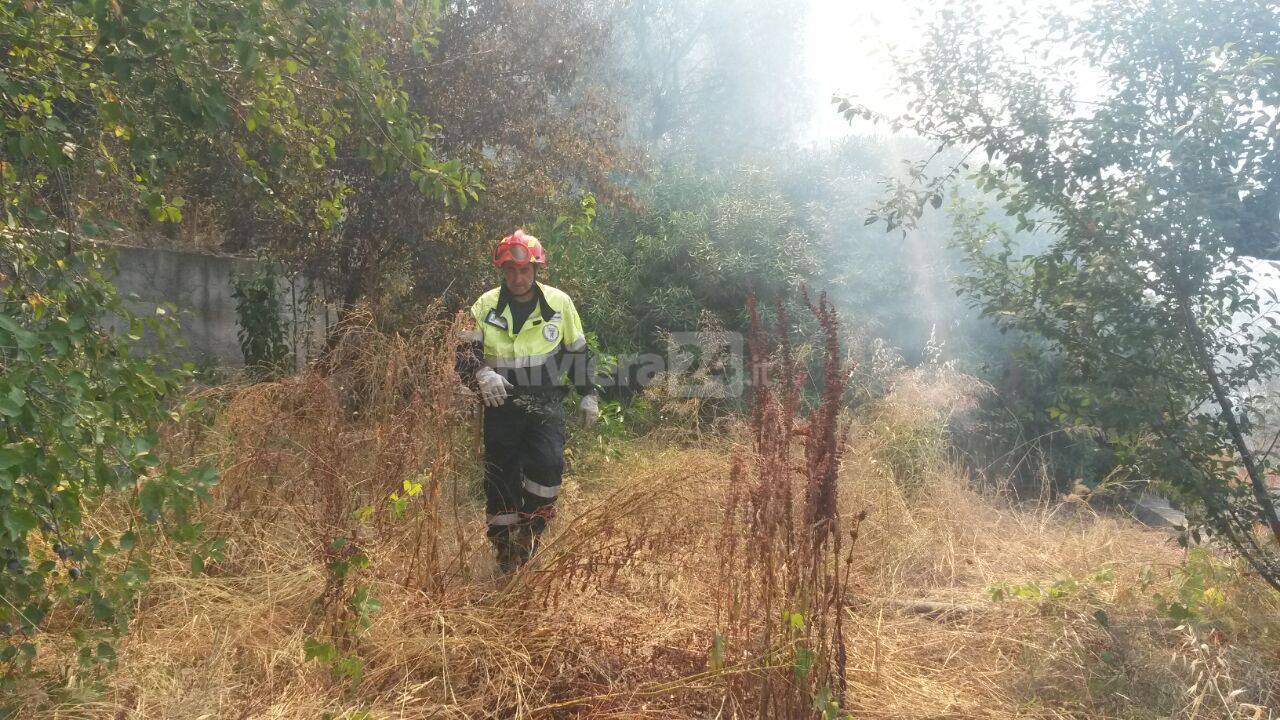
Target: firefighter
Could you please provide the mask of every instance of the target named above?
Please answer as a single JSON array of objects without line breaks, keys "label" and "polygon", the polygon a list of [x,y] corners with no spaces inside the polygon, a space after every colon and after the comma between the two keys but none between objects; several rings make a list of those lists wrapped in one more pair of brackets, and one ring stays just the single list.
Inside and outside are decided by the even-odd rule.
[{"label": "firefighter", "polygon": [[498,242],[492,252],[492,264],[503,271],[503,284],[481,295],[470,310],[474,325],[465,333],[459,348],[459,373],[483,401],[484,488],[486,496],[487,534],[496,551],[500,571],[509,574],[528,561],[553,514],[561,486],[565,437],[564,399],[571,385],[581,394],[580,417],[588,426],[598,419],[598,390],[582,324],[573,302],[566,293],[537,281],[537,270],[547,264],[546,252],[537,238],[518,230]]}]

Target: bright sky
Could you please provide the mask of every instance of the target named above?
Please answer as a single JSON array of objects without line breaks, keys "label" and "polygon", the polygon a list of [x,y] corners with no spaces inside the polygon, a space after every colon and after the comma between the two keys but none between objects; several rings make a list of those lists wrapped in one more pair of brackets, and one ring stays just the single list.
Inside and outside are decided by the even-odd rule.
[{"label": "bright sky", "polygon": [[[919,46],[919,33],[939,4],[927,0],[808,0],[809,8],[804,46],[806,67],[814,90],[813,120],[808,135],[813,140],[831,139],[850,132],[850,126],[836,112],[829,100],[833,93],[856,97],[875,110],[889,114],[901,112],[901,104],[892,98],[894,79],[890,52],[911,51]],[[1078,0],[968,0],[965,11],[1003,19],[1014,7],[1034,15],[1036,10],[1054,10],[1073,15],[1084,11],[1091,2]],[[866,133],[872,128],[863,123],[854,129]]]},{"label": "bright sky", "polygon": [[[838,115],[830,101],[832,94],[854,97],[876,110],[890,114],[901,111],[900,103],[892,94],[894,79],[890,57],[892,52],[910,51],[919,45],[918,30],[937,5],[927,0],[809,0],[809,10],[804,46],[805,62],[814,94],[808,138],[816,142],[828,141],[852,132],[873,133],[886,131],[862,122],[852,127]],[[1082,12],[1088,4],[1069,0],[972,0],[969,6],[976,11],[995,12],[1017,5],[1035,4],[1041,7],[1050,7],[1072,14]],[[1280,263],[1250,268],[1261,286],[1280,292]],[[1088,71],[1084,72],[1083,86],[1088,87]]]},{"label": "bright sky", "polygon": [[811,135],[815,139],[833,138],[849,132],[849,126],[836,112],[829,99],[833,93],[857,96],[874,107],[892,112],[895,108],[886,104],[892,85],[890,47],[909,48],[914,45],[922,10],[931,6],[927,0],[811,0],[805,44],[806,63],[816,94]]}]

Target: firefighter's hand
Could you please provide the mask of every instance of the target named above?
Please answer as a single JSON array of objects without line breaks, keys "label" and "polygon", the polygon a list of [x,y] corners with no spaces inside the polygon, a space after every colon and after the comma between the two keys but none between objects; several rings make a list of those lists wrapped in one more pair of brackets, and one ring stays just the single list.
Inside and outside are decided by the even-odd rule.
[{"label": "firefighter's hand", "polygon": [[583,426],[588,427],[592,426],[598,419],[600,414],[597,395],[591,394],[583,397],[580,404],[580,413]]},{"label": "firefighter's hand", "polygon": [[486,406],[495,407],[502,405],[505,401],[509,390],[514,386],[493,369],[488,367],[484,367],[477,371],[475,376],[479,386],[481,398]]}]

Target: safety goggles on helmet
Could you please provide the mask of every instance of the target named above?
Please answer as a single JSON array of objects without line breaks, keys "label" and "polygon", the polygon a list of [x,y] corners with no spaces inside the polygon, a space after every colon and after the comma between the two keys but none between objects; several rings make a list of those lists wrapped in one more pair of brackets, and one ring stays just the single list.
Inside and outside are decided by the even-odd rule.
[{"label": "safety goggles on helmet", "polygon": [[521,229],[497,242],[493,252],[493,263],[494,267],[500,267],[510,261],[519,267],[527,264],[546,265],[546,256],[544,248],[536,237],[526,234]]}]

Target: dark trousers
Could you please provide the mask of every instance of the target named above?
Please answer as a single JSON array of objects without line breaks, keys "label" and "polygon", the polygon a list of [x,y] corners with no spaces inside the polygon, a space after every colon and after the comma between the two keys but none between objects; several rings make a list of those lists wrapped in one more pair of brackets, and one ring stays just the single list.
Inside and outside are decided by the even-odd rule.
[{"label": "dark trousers", "polygon": [[564,465],[565,424],[562,398],[556,394],[517,394],[498,407],[485,407],[483,424],[485,456],[484,484],[489,538],[499,543],[516,527],[528,528],[540,534],[554,513],[554,504],[560,489]]}]

